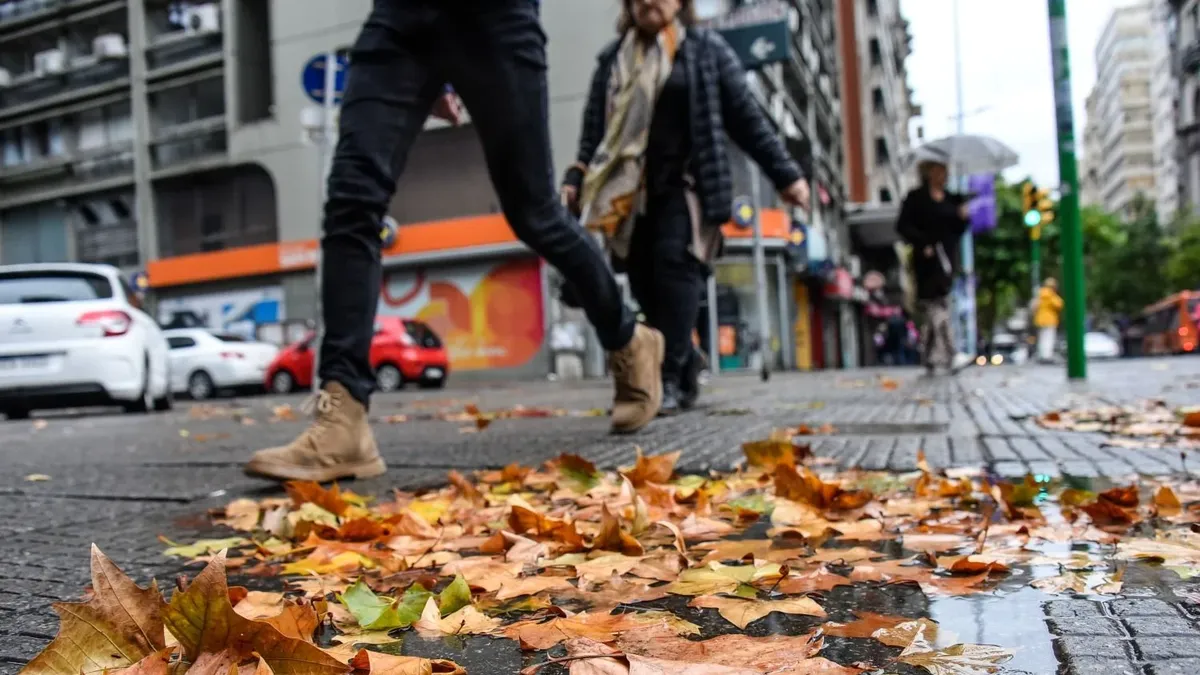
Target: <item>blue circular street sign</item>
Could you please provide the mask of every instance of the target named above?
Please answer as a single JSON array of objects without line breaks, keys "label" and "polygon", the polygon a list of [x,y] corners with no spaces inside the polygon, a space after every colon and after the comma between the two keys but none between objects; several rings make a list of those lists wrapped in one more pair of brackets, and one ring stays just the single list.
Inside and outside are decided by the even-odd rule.
[{"label": "blue circular street sign", "polygon": [[[323,105],[325,101],[325,90],[326,77],[325,73],[326,61],[326,54],[322,53],[314,56],[308,60],[302,70],[301,79],[302,88],[307,96],[315,103]],[[334,103],[340,105],[346,81],[346,72],[348,64],[348,54],[344,51],[336,52],[335,61],[337,70],[334,77]]]},{"label": "blue circular street sign", "polygon": [[755,214],[755,210],[749,199],[745,197],[738,197],[734,199],[733,208],[733,221],[735,225],[743,229],[747,229],[753,226]]},{"label": "blue circular street sign", "polygon": [[135,291],[144,292],[149,289],[149,281],[147,273],[143,271],[139,271],[132,274],[130,278],[130,284]]}]

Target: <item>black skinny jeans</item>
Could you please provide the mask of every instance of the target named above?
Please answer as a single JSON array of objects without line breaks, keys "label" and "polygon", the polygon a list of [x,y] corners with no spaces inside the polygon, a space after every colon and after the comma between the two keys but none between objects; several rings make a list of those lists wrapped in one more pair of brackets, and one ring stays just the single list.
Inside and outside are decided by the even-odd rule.
[{"label": "black skinny jeans", "polygon": [[634,229],[626,269],[632,293],[646,317],[647,323],[664,334],[666,349],[662,369],[664,381],[680,385],[681,375],[693,354],[692,333],[696,325],[701,293],[705,280],[705,266],[688,251],[692,236],[690,217],[683,191],[673,191],[660,196],[652,196],[648,199],[646,213],[639,217]]},{"label": "black skinny jeans", "polygon": [[320,349],[320,380],[338,382],[365,406],[376,382],[368,359],[382,279],[380,225],[412,146],[447,82],[464,101],[481,139],[489,172],[504,214],[517,237],[560,271],[574,286],[605,350],[621,349],[633,337],[634,321],[599,248],[561,205],[556,192],[549,137],[546,41],[534,0],[377,0],[353,47],[340,121],[340,135],[330,174],[324,216],[322,287],[325,335]]}]

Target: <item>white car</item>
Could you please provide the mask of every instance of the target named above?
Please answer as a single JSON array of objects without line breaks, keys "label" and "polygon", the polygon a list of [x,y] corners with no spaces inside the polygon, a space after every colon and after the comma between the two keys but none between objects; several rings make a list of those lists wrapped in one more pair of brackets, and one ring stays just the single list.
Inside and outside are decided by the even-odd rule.
[{"label": "white car", "polygon": [[1085,354],[1088,359],[1095,359],[1118,358],[1121,354],[1121,347],[1117,340],[1105,333],[1101,332],[1087,332],[1084,337],[1084,348]]},{"label": "white car", "polygon": [[279,350],[276,346],[268,343],[251,341],[237,335],[214,333],[201,329],[175,329],[164,331],[168,343],[172,377],[172,391],[187,394],[195,400],[208,399],[225,389],[260,388],[264,386],[264,372]]},{"label": "white car", "polygon": [[128,413],[170,409],[171,403],[166,340],[155,321],[142,310],[140,301],[116,268],[105,265],[59,263],[0,266],[0,412],[10,419],[26,419],[32,410],[120,404]]}]

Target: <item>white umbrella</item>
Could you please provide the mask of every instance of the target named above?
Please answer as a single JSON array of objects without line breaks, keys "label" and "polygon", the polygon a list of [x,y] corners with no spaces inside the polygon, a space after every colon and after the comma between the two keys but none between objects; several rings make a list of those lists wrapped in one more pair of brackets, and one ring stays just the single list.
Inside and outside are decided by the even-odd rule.
[{"label": "white umbrella", "polygon": [[908,158],[908,164],[918,164],[925,161],[933,161],[946,165],[961,174],[998,173],[1017,164],[1019,160],[1017,153],[999,140],[986,136],[965,134],[947,137],[927,143],[913,150]]}]

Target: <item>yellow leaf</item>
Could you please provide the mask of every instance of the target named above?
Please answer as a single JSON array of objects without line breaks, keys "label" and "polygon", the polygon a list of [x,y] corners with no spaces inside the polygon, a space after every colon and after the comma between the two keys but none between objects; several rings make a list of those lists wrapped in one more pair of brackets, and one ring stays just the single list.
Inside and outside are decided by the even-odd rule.
[{"label": "yellow leaf", "polygon": [[425,521],[431,525],[436,525],[442,517],[449,511],[451,504],[450,499],[440,498],[439,499],[414,501],[408,505],[408,509]]},{"label": "yellow leaf", "polygon": [[715,609],[728,621],[741,629],[773,612],[779,612],[788,614],[813,616],[824,618],[827,613],[814,601],[808,597],[770,601],[765,600],[710,596],[695,598],[688,604],[693,607]]},{"label": "yellow leaf", "polygon": [[93,545],[91,551],[92,597],[80,603],[56,603],[52,606],[62,619],[58,635],[43,651],[22,669],[22,675],[85,675],[134,665],[165,647],[160,593],[153,582],[148,588],[140,588]]},{"label": "yellow leaf", "polygon": [[24,480],[27,482],[43,482],[51,480],[51,476],[45,474],[36,473],[25,476]]}]

